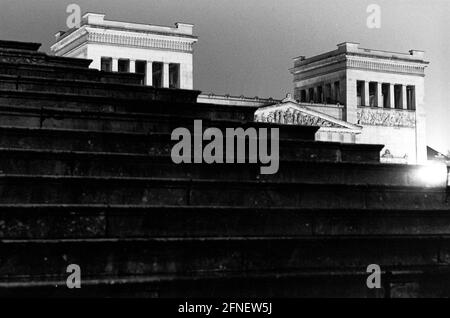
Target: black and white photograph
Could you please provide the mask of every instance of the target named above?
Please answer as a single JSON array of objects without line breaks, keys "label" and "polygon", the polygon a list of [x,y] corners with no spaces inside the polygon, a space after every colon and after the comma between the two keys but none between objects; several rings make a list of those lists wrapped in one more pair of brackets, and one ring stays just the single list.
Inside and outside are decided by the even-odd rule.
[{"label": "black and white photograph", "polygon": [[144,298],[155,302],[172,299],[164,315],[198,314],[204,316],[243,314],[273,315],[282,308],[282,299],[450,298],[450,0],[207,0],[0,0],[0,300],[32,298],[71,299]]}]

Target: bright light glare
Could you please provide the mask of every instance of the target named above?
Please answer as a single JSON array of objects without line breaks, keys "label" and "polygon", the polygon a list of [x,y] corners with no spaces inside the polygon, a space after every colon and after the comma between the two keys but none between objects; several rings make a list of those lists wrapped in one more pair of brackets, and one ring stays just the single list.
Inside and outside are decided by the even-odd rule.
[{"label": "bright light glare", "polygon": [[443,186],[443,187],[447,186],[447,182],[448,174],[447,167],[445,164],[437,163],[432,163],[423,166],[418,169],[417,176],[421,182],[422,182],[427,186]]}]

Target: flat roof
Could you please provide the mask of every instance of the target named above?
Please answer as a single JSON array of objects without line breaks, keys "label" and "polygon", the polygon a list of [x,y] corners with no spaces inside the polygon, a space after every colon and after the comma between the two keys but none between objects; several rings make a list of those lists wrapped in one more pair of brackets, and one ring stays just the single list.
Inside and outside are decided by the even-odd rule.
[{"label": "flat roof", "polygon": [[[124,31],[137,32],[174,36],[189,37],[189,38],[198,39],[193,34],[193,29],[194,25],[192,24],[180,22],[176,22],[174,27],[139,23],[109,20],[105,20],[105,14],[88,12],[83,15],[82,18],[80,27],[87,26],[109,29]],[[57,42],[63,39],[80,28],[72,28],[66,31],[60,31],[56,34],[57,38]]]},{"label": "flat roof", "polygon": [[371,49],[359,47],[359,43],[353,42],[344,42],[337,45],[337,49],[307,58],[304,56],[299,56],[294,58],[295,66],[302,66],[331,57],[341,55],[355,55],[376,58],[407,61],[410,62],[425,64],[429,64],[430,63],[424,60],[424,51],[420,50],[416,50],[412,49],[408,53],[404,53],[374,49]]}]

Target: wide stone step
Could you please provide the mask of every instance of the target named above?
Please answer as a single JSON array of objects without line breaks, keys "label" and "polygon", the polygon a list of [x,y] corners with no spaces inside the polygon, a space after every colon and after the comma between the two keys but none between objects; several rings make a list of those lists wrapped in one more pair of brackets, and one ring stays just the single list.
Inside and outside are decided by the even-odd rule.
[{"label": "wide stone step", "polygon": [[199,297],[203,298],[252,297],[263,297],[314,298],[318,297],[347,298],[361,298],[450,297],[450,277],[449,268],[422,267],[414,269],[391,272],[381,271],[381,289],[367,289],[366,281],[369,274],[364,271],[347,271],[336,268],[329,271],[267,271],[259,273],[200,273],[180,275],[176,274],[144,275],[139,275],[116,277],[101,276],[94,278],[82,278],[81,289],[69,289],[66,285],[66,277],[44,278],[37,278],[30,280],[12,280],[0,281],[0,297],[34,297],[38,294],[42,297],[79,297],[100,298],[109,297],[184,298]]},{"label": "wide stone step", "polygon": [[0,103],[2,112],[18,113],[27,112],[27,108],[35,111],[41,109],[55,113],[55,108],[67,112],[67,108],[75,111],[134,113],[185,115],[193,116],[203,119],[227,119],[236,120],[253,121],[254,117],[255,108],[251,107],[207,104],[200,104],[196,103],[198,91],[146,87],[148,88],[137,88],[152,91],[153,95],[146,99],[126,98],[96,96],[83,94],[53,93],[37,91],[19,91],[15,89],[0,89]]},{"label": "wide stone step", "polygon": [[280,160],[278,172],[274,174],[261,174],[261,164],[211,164],[205,163],[175,164],[169,155],[154,155],[126,153],[109,153],[24,149],[0,148],[0,172],[4,174],[31,175],[39,175],[125,177],[185,178],[253,181],[260,180],[290,182],[307,182],[344,184],[351,185],[364,183],[370,185],[405,186],[438,186],[445,187],[447,183],[446,170],[442,169],[440,179],[428,178],[432,168],[424,166],[399,165],[372,163],[353,163],[299,160]]},{"label": "wide stone step", "polygon": [[166,89],[157,89],[153,87],[142,85],[135,85],[123,83],[108,83],[87,81],[83,80],[67,79],[54,79],[46,77],[40,77],[5,75],[0,75],[0,90],[10,90],[20,92],[38,92],[64,94],[84,95],[89,96],[99,97],[128,99],[144,101],[148,101],[157,99],[157,95],[161,93],[166,94],[167,99],[171,101],[172,94],[176,100],[176,95],[183,96],[191,99],[188,101],[194,102],[194,96],[196,97],[199,93],[198,91],[164,88]]},{"label": "wide stone step", "polygon": [[15,205],[0,205],[0,239],[57,239],[80,238],[125,238],[172,237],[253,237],[261,236],[270,237],[290,236],[294,237],[319,236],[414,235],[450,235],[450,209],[428,210],[358,209],[340,209],[265,208],[189,206],[165,206],[83,205],[26,205],[19,204]]},{"label": "wide stone step", "polygon": [[10,280],[16,277],[67,277],[66,269],[69,264],[78,264],[85,278],[104,276],[156,275],[160,274],[229,273],[237,272],[241,274],[269,271],[289,272],[294,271],[331,271],[335,269],[360,272],[365,270],[369,264],[377,264],[385,271],[403,271],[416,269],[421,267],[438,269],[442,267],[448,268],[448,258],[450,247],[450,236],[395,236],[295,237],[255,237],[173,238],[93,239],[39,240],[0,240],[0,278]]},{"label": "wide stone step", "polygon": [[32,128],[52,128],[63,129],[105,131],[111,131],[118,132],[122,131],[131,132],[159,132],[172,133],[173,130],[179,127],[187,128],[193,132],[194,120],[200,120],[203,130],[209,127],[215,127],[221,129],[224,135],[227,128],[241,128],[246,129],[250,127],[261,128],[279,128],[281,138],[286,138],[306,140],[314,140],[317,127],[285,125],[262,123],[232,119],[205,119],[189,114],[182,115],[170,114],[128,113],[105,111],[99,111],[97,112],[68,109],[48,108],[0,107],[0,126]]},{"label": "wide stone step", "polygon": [[[86,297],[93,298],[116,297],[134,297],[157,298],[177,297],[185,299],[192,297],[210,298],[219,297],[240,297],[244,298],[253,297],[372,297],[387,297],[386,289],[368,289],[365,284],[367,273],[351,273],[335,269],[328,272],[313,271],[281,272],[277,271],[256,273],[216,273],[175,274],[141,275],[114,277],[100,276],[96,278],[82,278],[81,289],[69,289],[66,285],[66,279],[61,277],[47,278],[41,277],[26,281],[17,279],[8,281],[0,281],[0,297],[32,297],[36,295],[43,297]],[[448,274],[436,275],[442,283],[444,277],[448,279]],[[390,275],[390,277],[403,281],[403,275]],[[383,282],[390,286],[390,280],[383,277]],[[409,276],[407,282],[412,282]],[[435,292],[429,295],[436,295]]]},{"label": "wide stone step", "polygon": [[17,204],[25,203],[54,204],[107,204],[168,205],[244,206],[255,207],[272,207],[325,208],[424,209],[438,209],[449,208],[447,188],[431,188],[377,185],[373,186],[362,183],[357,185],[284,182],[256,181],[204,180],[197,179],[139,178],[46,176],[16,175],[2,175],[0,179],[0,203]]},{"label": "wide stone step", "polygon": [[[169,133],[137,133],[82,130],[52,129],[19,128],[14,127],[0,127],[0,148],[29,149],[45,149],[75,151],[130,153],[158,155],[171,155],[172,146],[178,141],[172,141]],[[379,162],[381,145],[345,144],[330,142],[319,142],[295,139],[280,139],[279,155],[281,160],[294,159],[309,160],[363,162]],[[308,129],[317,127],[303,127]],[[280,130],[282,137],[284,132]],[[286,134],[290,133],[289,129]]]},{"label": "wide stone step", "polygon": [[5,63],[0,61],[0,75],[6,75],[24,77],[35,77],[57,79],[63,79],[89,81],[96,82],[141,85],[143,84],[144,75],[133,73],[128,73],[106,72],[93,69],[85,69],[77,67],[67,66],[61,66],[42,64],[13,63]]}]

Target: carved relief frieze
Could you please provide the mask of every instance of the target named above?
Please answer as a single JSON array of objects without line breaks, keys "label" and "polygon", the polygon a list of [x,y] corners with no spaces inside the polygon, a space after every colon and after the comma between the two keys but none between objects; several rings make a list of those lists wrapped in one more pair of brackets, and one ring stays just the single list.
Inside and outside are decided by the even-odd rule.
[{"label": "carved relief frieze", "polygon": [[192,43],[187,41],[172,40],[145,36],[140,36],[117,34],[100,33],[94,32],[89,32],[88,39],[89,41],[94,42],[106,43],[111,44],[128,45],[153,48],[166,49],[181,51],[191,52],[193,48]]},{"label": "carved relief frieze", "polygon": [[415,65],[406,63],[402,63],[398,61],[393,62],[391,61],[381,61],[365,59],[352,58],[350,57],[347,61],[347,67],[352,68],[356,68],[377,71],[387,72],[406,73],[411,74],[424,75],[424,71],[425,67],[424,65]]},{"label": "carved relief frieze", "polygon": [[359,108],[357,111],[357,116],[358,124],[365,125],[379,126],[396,127],[415,127],[415,112],[405,110],[391,109],[387,109]]},{"label": "carved relief frieze", "polygon": [[332,122],[326,120],[322,118],[305,113],[295,109],[289,108],[285,110],[274,110],[260,113],[255,115],[255,122],[264,122],[282,124],[302,125],[307,126],[335,127],[341,127],[341,126]]}]

